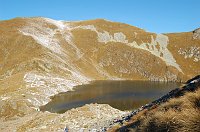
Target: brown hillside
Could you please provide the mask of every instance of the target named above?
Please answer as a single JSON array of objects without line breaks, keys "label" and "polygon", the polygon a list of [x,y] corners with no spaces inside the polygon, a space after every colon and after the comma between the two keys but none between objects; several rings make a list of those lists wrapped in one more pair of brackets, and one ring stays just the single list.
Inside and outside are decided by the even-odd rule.
[{"label": "brown hillside", "polygon": [[[0,131],[26,130],[33,131],[38,131],[43,129],[47,131],[57,131],[65,128],[66,123],[71,128],[80,128],[84,124],[78,124],[79,118],[75,117],[73,122],[69,122],[71,116],[77,116],[70,113],[70,111],[63,115],[39,112],[38,108],[50,101],[50,97],[58,93],[72,90],[74,86],[87,83],[94,80],[140,80],[163,81],[185,81],[193,76],[200,73],[200,39],[194,39],[194,32],[181,33],[161,34],[151,33],[136,27],[121,23],[108,21],[102,19],[74,22],[69,22],[53,20],[48,18],[35,17],[33,18],[17,18],[5,21],[0,21],[0,120]],[[100,118],[96,119],[105,121],[114,119],[114,117],[107,117],[104,119],[99,117],[107,115],[107,111],[112,111],[113,115],[120,116],[125,113],[105,105],[88,105],[83,108],[88,110],[85,115],[81,115],[80,108],[75,109],[79,116],[84,117],[89,113]],[[95,114],[93,108],[101,112]],[[33,124],[26,128],[24,124]],[[55,125],[54,122],[59,122],[60,125]],[[47,125],[55,126],[54,128]]]}]

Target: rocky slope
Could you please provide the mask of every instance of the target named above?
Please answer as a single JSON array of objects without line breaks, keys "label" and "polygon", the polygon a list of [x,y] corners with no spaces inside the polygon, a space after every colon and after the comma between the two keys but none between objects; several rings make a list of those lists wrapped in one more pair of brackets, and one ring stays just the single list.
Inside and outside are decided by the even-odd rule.
[{"label": "rocky slope", "polygon": [[[101,19],[86,21],[70,22],[51,20],[53,19],[39,18],[17,18],[10,20],[0,22],[0,118],[0,130],[5,131],[12,129],[17,130],[35,130],[46,129],[51,130],[56,129],[62,129],[67,125],[70,129],[73,125],[65,119],[64,123],[53,128],[47,126],[47,124],[56,124],[56,122],[62,122],[60,116],[64,116],[56,114],[38,112],[39,106],[43,105],[50,101],[49,97],[61,92],[72,90],[73,86],[87,83],[92,80],[113,79],[118,79],[164,81],[184,81],[199,73],[200,73],[200,41],[198,38],[198,31],[182,33],[160,34],[150,33],[138,28],[126,24],[113,22]],[[116,116],[120,116],[126,113],[116,110],[108,106],[110,110],[116,111]],[[100,110],[98,111],[104,113],[103,106],[98,105],[93,107]],[[31,129],[24,124],[32,123]],[[113,116],[101,120],[112,120]],[[42,123],[38,123],[36,119],[41,119]],[[75,117],[74,122],[81,121]],[[77,129],[83,126],[77,125]],[[90,108],[90,105],[85,107]],[[69,114],[65,113],[65,116]]]}]

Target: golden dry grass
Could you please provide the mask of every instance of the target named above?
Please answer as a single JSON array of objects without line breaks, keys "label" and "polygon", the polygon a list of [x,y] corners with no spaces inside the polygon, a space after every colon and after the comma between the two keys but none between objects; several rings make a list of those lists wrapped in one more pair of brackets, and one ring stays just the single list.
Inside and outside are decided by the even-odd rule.
[{"label": "golden dry grass", "polygon": [[140,125],[137,129],[131,130],[129,131],[156,132],[199,132],[200,130],[200,90],[197,91],[193,93],[188,93],[180,98],[172,99],[158,107],[157,109],[150,112],[146,112],[148,113],[140,119]]},{"label": "golden dry grass", "polygon": [[[184,73],[182,73],[175,68],[167,65],[161,58],[157,57],[145,50],[130,47],[122,43],[110,42],[106,44],[98,42],[96,33],[89,30],[85,30],[76,28],[76,29],[71,31],[73,35],[73,40],[74,44],[81,53],[82,58],[76,58],[76,48],[65,42],[61,35],[57,34],[57,38],[59,39],[64,50],[73,64],[79,68],[81,72],[88,76],[99,80],[108,78],[106,76],[121,78],[132,80],[149,80],[147,79],[155,80],[178,81],[184,81],[199,73],[200,72],[199,65],[200,62],[194,62],[192,58],[185,59],[184,56],[179,54],[178,51],[181,48],[187,48],[193,46],[200,46],[200,40],[196,40],[192,39],[192,32],[182,33],[164,34],[169,37],[169,43],[168,48]],[[28,71],[33,70],[38,70],[38,64],[43,65],[43,62],[38,62],[38,59],[41,59],[49,57],[49,50],[38,44],[31,36],[25,36],[17,30],[27,24],[28,21],[35,22],[39,22],[40,19],[36,18],[18,18],[7,21],[1,21],[0,24],[0,69],[0,80],[24,70]],[[130,43],[134,41],[139,45],[143,43],[151,43],[151,37],[156,38],[156,33],[145,32],[145,31],[136,27],[121,23],[107,21],[102,19],[97,19],[95,20],[77,22],[71,22],[72,26],[94,25],[99,32],[107,31],[112,35],[118,32],[122,32]],[[49,28],[54,29],[56,25],[46,24]],[[49,70],[54,73],[56,68],[54,67]],[[157,44],[158,50],[160,48]],[[105,73],[109,75],[104,76]],[[104,66],[100,65],[104,64]]]},{"label": "golden dry grass", "polygon": [[169,42],[168,49],[170,50],[178,64],[179,64],[181,68],[184,72],[184,74],[188,76],[188,78],[186,80],[193,77],[195,75],[199,74],[199,62],[194,62],[193,59],[194,59],[193,57],[189,58],[183,58],[185,57],[177,52],[181,49],[189,49],[191,47],[199,47],[200,45],[200,40],[198,39],[193,39],[193,35],[192,32],[184,32],[182,33],[174,33],[166,34],[169,38]]}]

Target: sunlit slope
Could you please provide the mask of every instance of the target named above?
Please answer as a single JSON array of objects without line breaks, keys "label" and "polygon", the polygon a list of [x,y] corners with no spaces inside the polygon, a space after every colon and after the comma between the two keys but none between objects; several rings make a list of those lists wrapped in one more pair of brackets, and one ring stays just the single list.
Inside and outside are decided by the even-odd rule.
[{"label": "sunlit slope", "polygon": [[146,32],[144,30],[125,24],[108,21],[101,19],[77,22],[69,22],[57,21],[45,18],[19,18],[6,21],[0,22],[1,50],[1,72],[0,70],[1,79],[8,77],[19,72],[35,70],[47,73],[58,74],[66,77],[69,76],[74,76],[75,78],[80,75],[82,78],[86,78],[90,80],[97,79],[124,79],[174,81],[183,81],[188,78],[195,75],[200,72],[200,68],[198,66],[200,63],[199,50],[200,40],[192,38],[192,32],[171,34],[157,34]]}]

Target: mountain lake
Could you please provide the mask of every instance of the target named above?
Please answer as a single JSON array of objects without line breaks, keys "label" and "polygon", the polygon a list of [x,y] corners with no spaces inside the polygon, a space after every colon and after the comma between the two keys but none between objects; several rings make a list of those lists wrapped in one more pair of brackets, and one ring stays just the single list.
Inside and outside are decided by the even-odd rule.
[{"label": "mountain lake", "polygon": [[59,113],[63,113],[68,110],[74,108],[80,107],[86,104],[94,103],[103,104],[108,104],[113,107],[122,111],[133,110],[141,106],[151,102],[155,100],[164,95],[173,89],[180,87],[181,83],[169,82],[163,82],[141,81],[105,81],[101,80],[103,81],[94,81],[88,84],[82,85],[77,86],[73,88],[73,91],[69,91],[65,93],[60,93],[52,97],[50,102],[40,108],[41,111],[46,111]]}]

